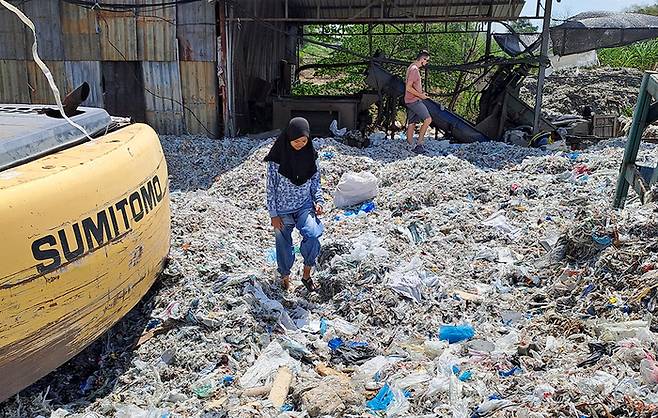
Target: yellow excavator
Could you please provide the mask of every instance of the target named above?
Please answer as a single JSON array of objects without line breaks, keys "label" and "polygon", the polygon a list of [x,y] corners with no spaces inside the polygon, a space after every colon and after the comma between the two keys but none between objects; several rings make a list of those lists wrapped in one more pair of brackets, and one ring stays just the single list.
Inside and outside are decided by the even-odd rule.
[{"label": "yellow excavator", "polygon": [[0,401],[5,400],[72,358],[124,316],[146,293],[164,267],[170,245],[170,210],[167,167],[158,136],[149,126],[111,117],[104,109],[77,107],[90,91],[84,84],[64,101],[65,115],[87,132],[88,136],[65,120],[57,108],[40,105],[0,105]]}]

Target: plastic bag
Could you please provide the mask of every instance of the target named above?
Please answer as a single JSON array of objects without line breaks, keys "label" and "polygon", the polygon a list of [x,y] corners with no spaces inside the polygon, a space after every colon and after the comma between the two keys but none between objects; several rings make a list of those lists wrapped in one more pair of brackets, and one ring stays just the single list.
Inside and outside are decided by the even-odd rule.
[{"label": "plastic bag", "polygon": [[398,387],[394,385],[392,386],[385,384],[373,399],[367,402],[366,405],[371,411],[385,411],[387,417],[393,417],[404,416],[408,412],[410,405],[403,391]]},{"label": "plastic bag", "polygon": [[658,382],[658,363],[652,358],[645,358],[640,363],[640,372],[642,379],[644,383],[650,386],[655,386]]},{"label": "plastic bag", "polygon": [[334,119],[331,123],[329,128],[332,133],[337,137],[341,137],[345,135],[347,131],[347,128],[344,128],[338,129],[338,122]]},{"label": "plastic bag", "polygon": [[462,397],[462,387],[463,383],[458,380],[457,375],[451,374],[449,382],[449,400],[453,418],[469,418],[470,414],[467,403]]},{"label": "plastic bag", "polygon": [[431,360],[441,355],[447,347],[448,343],[444,341],[436,340],[426,340],[424,343],[424,352]]},{"label": "plastic bag", "polygon": [[350,336],[355,335],[359,331],[359,327],[341,318],[334,318],[336,319],[326,321],[327,325],[334,328],[337,333]]},{"label": "plastic bag", "polygon": [[493,227],[497,229],[504,234],[512,238],[516,236],[519,231],[519,229],[511,225],[505,215],[505,210],[499,210],[499,211],[491,215],[488,219],[483,222],[483,225]]},{"label": "plastic bag", "polygon": [[422,384],[430,381],[432,378],[427,372],[424,371],[420,372],[416,372],[399,379],[396,379],[395,382],[396,385],[403,389],[409,389]]},{"label": "plastic bag", "polygon": [[389,406],[386,412],[386,416],[390,418],[395,417],[407,416],[410,407],[410,403],[402,390],[398,386],[393,386],[392,391],[394,396],[392,401]]},{"label": "plastic bag", "polygon": [[367,258],[370,255],[376,258],[386,258],[389,254],[387,250],[383,246],[386,241],[382,238],[378,237],[369,232],[364,234],[363,234],[353,240],[353,247],[349,254],[344,257],[349,261],[355,261],[360,262]]},{"label": "plastic bag", "polygon": [[334,195],[334,205],[339,208],[356,205],[373,198],[378,194],[378,185],[379,181],[375,175],[370,172],[366,171],[361,173],[349,172],[343,174],[338,184],[337,189]]},{"label": "plastic bag", "polygon": [[386,368],[391,365],[401,360],[401,358],[393,357],[380,356],[376,356],[359,366],[353,376],[354,381],[362,380],[366,381],[371,380],[378,374],[382,372]]},{"label": "plastic bag", "polygon": [[165,410],[157,408],[152,408],[148,410],[145,410],[134,405],[117,405],[115,414],[113,418],[160,418],[169,417],[170,413]]},{"label": "plastic bag", "polygon": [[417,303],[421,303],[423,295],[429,286],[435,286],[437,281],[435,276],[427,273],[424,269],[420,258],[416,256],[409,263],[399,266],[391,272],[387,273],[387,283],[394,291],[412,300]]},{"label": "plastic bag", "polygon": [[424,395],[426,397],[431,397],[437,394],[441,393],[445,393],[449,391],[450,387],[450,377],[441,375],[432,379],[429,383],[428,388]]},{"label": "plastic bag", "polygon": [[612,375],[603,371],[596,371],[592,377],[582,379],[578,385],[588,394],[592,396],[606,396],[612,392],[618,383],[618,379]]},{"label": "plastic bag", "polygon": [[436,361],[437,363],[438,369],[437,373],[441,373],[445,376],[451,376],[453,373],[453,366],[458,365],[459,363],[459,358],[455,356],[450,348],[446,348],[440,356]]},{"label": "plastic bag", "polygon": [[468,324],[464,324],[462,325],[442,325],[439,330],[439,339],[443,341],[447,341],[449,343],[455,343],[467,340],[471,338],[476,334],[472,326]]},{"label": "plastic bag", "polygon": [[291,370],[296,371],[300,369],[300,363],[291,357],[287,351],[277,342],[273,341],[263,350],[258,358],[254,363],[242,376],[239,380],[239,383],[242,388],[249,388],[258,386],[272,378],[273,376],[281,366],[288,366]]},{"label": "plastic bag", "polygon": [[518,345],[520,340],[520,337],[517,331],[513,330],[504,336],[499,338],[495,342],[495,353],[502,354],[500,353],[508,354],[512,354],[517,352]]},{"label": "plastic bag", "polygon": [[273,314],[277,314],[281,326],[289,330],[297,330],[298,328],[297,324],[293,321],[287,311],[279,301],[269,298],[264,292],[260,284],[257,282],[252,285],[247,285],[245,288],[246,291],[252,293],[259,302],[263,308]]}]

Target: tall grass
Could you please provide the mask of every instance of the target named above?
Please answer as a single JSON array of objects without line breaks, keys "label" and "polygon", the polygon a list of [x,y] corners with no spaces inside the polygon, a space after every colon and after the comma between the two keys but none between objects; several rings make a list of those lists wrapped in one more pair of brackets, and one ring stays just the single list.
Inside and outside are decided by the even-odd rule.
[{"label": "tall grass", "polygon": [[617,68],[636,68],[642,70],[653,70],[658,69],[658,40],[653,40],[637,43],[624,47],[604,49],[598,51],[600,61],[602,65]]}]

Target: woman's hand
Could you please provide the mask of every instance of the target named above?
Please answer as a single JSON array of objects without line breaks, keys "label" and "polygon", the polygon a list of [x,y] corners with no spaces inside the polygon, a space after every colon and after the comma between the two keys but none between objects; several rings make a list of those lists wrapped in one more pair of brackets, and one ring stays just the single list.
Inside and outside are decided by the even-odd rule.
[{"label": "woman's hand", "polygon": [[282,231],[284,227],[281,217],[277,216],[278,217],[272,217],[271,220],[271,224],[274,228],[274,229]]},{"label": "woman's hand", "polygon": [[324,212],[323,207],[319,204],[316,203],[315,205],[315,209],[316,215],[320,216],[324,214]]}]

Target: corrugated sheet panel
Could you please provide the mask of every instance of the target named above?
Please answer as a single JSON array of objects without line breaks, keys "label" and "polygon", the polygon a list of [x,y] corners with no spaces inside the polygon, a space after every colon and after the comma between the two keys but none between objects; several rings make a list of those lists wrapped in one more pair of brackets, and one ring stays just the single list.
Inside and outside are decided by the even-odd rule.
[{"label": "corrugated sheet panel", "polygon": [[179,59],[182,61],[216,61],[216,42],[217,44],[215,3],[201,2],[202,3],[179,4],[177,7],[177,36],[179,44]]},{"label": "corrugated sheet panel", "polygon": [[101,65],[100,61],[65,61],[66,83],[66,89],[65,94],[75,89],[84,82],[88,83],[90,87],[90,95],[82,105],[96,107],[104,107],[102,87],[102,78]]},{"label": "corrugated sheet panel", "polygon": [[100,43],[101,22],[97,17],[97,12],[86,8],[68,3],[60,2],[61,24],[63,35],[65,56],[66,60],[101,60]]},{"label": "corrugated sheet panel", "polygon": [[186,106],[185,113],[185,122],[188,132],[193,134],[210,135],[206,130],[210,131],[212,137],[218,137],[218,124],[219,120],[217,79],[215,63],[211,62],[199,62],[185,61],[180,63],[183,102]]},{"label": "corrugated sheet panel", "polygon": [[30,103],[30,91],[28,83],[28,77],[26,61],[22,60],[0,60],[0,103]]},{"label": "corrugated sheet panel", "polygon": [[19,60],[26,59],[27,55],[25,26],[13,13],[3,7],[0,11],[0,59],[15,59]]},{"label": "corrugated sheet panel", "polygon": [[[390,1],[384,8],[384,16],[392,18],[420,18],[433,19],[442,18],[490,16],[490,10],[493,17],[503,17],[518,16],[526,0],[397,0],[392,7]],[[381,1],[361,0],[291,0],[289,13],[291,17],[314,19],[318,18],[318,5],[320,9],[319,18],[324,19],[347,19],[351,17],[365,18],[370,17],[375,19],[380,18],[382,14]]]},{"label": "corrugated sheet panel", "polygon": [[[61,25],[59,24],[60,8],[60,1],[32,1],[24,3],[23,12],[33,21],[37,34],[39,56],[44,60],[64,60],[64,46]],[[33,37],[30,30],[28,37],[26,35],[26,48],[30,52],[33,41]]]},{"label": "corrugated sheet panel", "polygon": [[[137,33],[137,28],[135,14],[131,11],[120,12],[112,11],[97,11],[98,23],[100,30],[101,56],[102,60],[113,61],[119,61],[126,60],[131,61],[138,60]],[[134,3],[134,0],[109,0],[108,3]]]},{"label": "corrugated sheet panel", "polygon": [[[46,78],[34,61],[27,61],[27,71],[30,94],[32,104],[51,104],[55,103],[52,91]],[[65,67],[63,61],[44,61],[47,66],[53,75],[54,80],[60,92],[60,98],[64,97],[66,93],[66,84]]]},{"label": "corrugated sheet panel", "polygon": [[142,65],[144,86],[147,91],[145,92],[146,114],[147,122],[152,126],[161,134],[181,134],[185,131],[181,92],[181,81],[180,77],[179,62],[143,62]]},{"label": "corrugated sheet panel", "polygon": [[[169,6],[164,8],[148,9],[139,10],[137,18],[137,25],[138,59],[145,61],[175,61],[177,44],[176,39],[176,6]],[[138,0],[138,3],[145,4],[153,3],[151,0]]]}]

